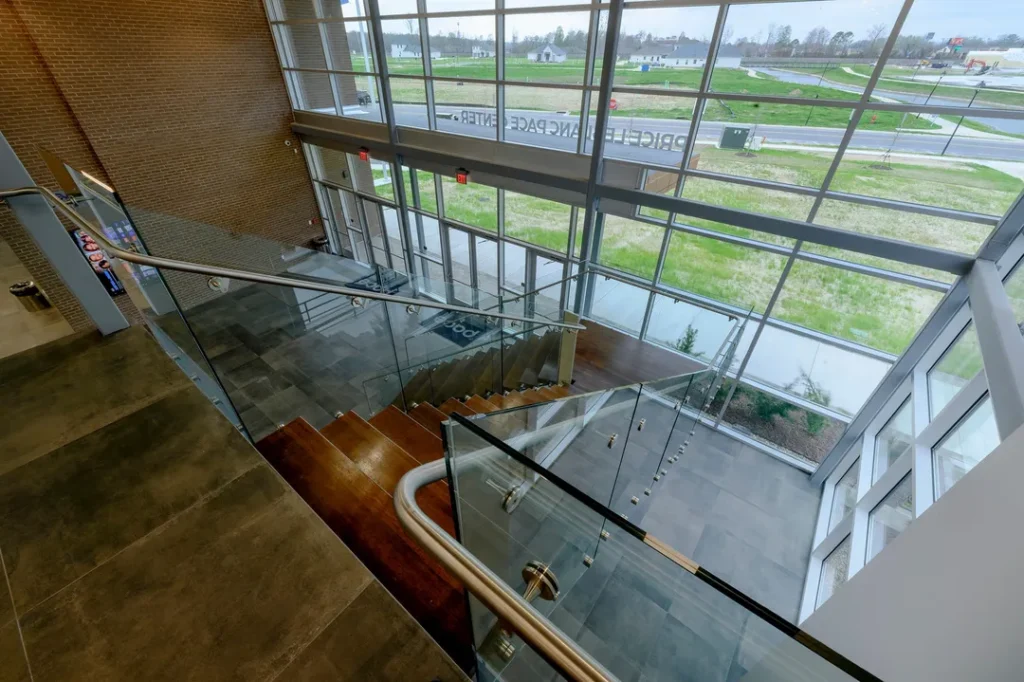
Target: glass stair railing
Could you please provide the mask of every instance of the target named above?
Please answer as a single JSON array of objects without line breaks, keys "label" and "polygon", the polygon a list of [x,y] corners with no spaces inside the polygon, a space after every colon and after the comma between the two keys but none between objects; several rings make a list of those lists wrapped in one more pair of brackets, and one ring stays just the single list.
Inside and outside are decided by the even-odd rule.
[{"label": "glass stair railing", "polygon": [[367,419],[392,401],[407,409],[402,386],[429,365],[433,369],[429,399],[436,400],[444,390],[461,399],[469,388],[450,380],[467,368],[462,361],[477,357],[484,348],[500,349],[497,378],[510,374],[500,370],[502,355],[511,366],[513,348],[535,337],[545,339],[542,351],[530,354],[530,365],[516,368],[516,376],[527,386],[556,380],[562,324],[560,309],[545,307],[546,317],[520,295],[499,297],[452,282],[439,281],[246,234],[236,234],[194,221],[129,207],[117,227],[89,225],[116,248],[141,255],[135,260],[152,261],[155,266],[118,259],[118,275],[129,284],[128,292],[168,351],[237,425],[255,441],[300,416],[319,429],[340,414],[353,410]]},{"label": "glass stair railing", "polygon": [[[386,372],[365,381],[363,387],[369,411],[373,414],[391,404],[407,411],[423,401],[439,406],[452,397],[462,400],[474,394],[482,397],[514,390],[570,382],[575,337],[568,330],[551,325],[545,321],[574,321],[576,317],[562,313],[557,300],[551,300],[547,295],[566,282],[575,281],[575,277],[548,284],[529,293],[514,296],[481,298],[482,316],[454,315],[446,316],[406,338],[406,357],[421,360],[396,372]],[[443,337],[456,337],[460,335],[473,337],[470,344],[453,352]],[[535,322],[501,321],[487,316],[493,312],[511,313],[529,318]],[[481,333],[476,325],[479,321],[490,326]]]},{"label": "glass stair railing", "polygon": [[[132,217],[148,226],[138,234],[132,224],[92,226],[46,191],[31,188],[127,264],[117,272],[158,336],[187,355],[197,375],[207,370],[226,399],[214,397],[256,440],[299,416],[318,429],[345,411],[372,412],[414,397],[435,403],[445,395],[492,391],[490,407],[468,417],[456,409],[440,417],[446,458],[407,471],[393,495],[397,516],[408,529],[415,527],[415,486],[449,475],[458,537],[409,531],[467,585],[480,679],[531,680],[565,676],[572,679],[819,680],[876,679],[710,571],[642,530],[645,511],[666,486],[666,472],[687,450],[736,353],[745,325],[733,323],[707,367],[684,375],[579,395],[536,393],[532,404],[518,407],[505,390],[562,376],[563,346],[555,359],[553,333],[563,340],[570,317],[539,292],[502,299],[471,290],[449,295],[461,285],[430,281],[315,251],[223,231],[198,223],[132,210]],[[481,331],[465,346],[440,330],[455,315],[478,320]],[[379,389],[392,376],[399,388]],[[476,306],[452,305],[450,301],[472,300]]]},{"label": "glass stair railing", "polygon": [[[665,485],[664,472],[679,455],[664,448],[673,433],[689,435],[720,381],[742,330],[737,329],[712,368],[671,379],[567,398],[551,403],[469,417],[455,415],[444,425],[446,457],[461,547],[543,617],[543,628],[529,622],[520,630],[518,616],[498,617],[492,599],[469,598],[481,679],[512,681],[567,679],[819,682],[878,679],[716,575],[643,530],[641,506]],[[573,646],[559,651],[535,633],[549,627]]]}]

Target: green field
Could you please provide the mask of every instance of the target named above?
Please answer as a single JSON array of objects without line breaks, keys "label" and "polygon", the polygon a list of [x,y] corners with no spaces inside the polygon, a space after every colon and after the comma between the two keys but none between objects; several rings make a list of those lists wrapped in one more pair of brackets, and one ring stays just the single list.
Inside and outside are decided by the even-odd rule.
[{"label": "green field", "polygon": [[[941,297],[937,292],[798,260],[772,314],[781,319],[896,354],[901,352]],[[884,160],[879,152],[849,151],[830,183],[833,190],[1000,216],[1024,189],[1021,179],[983,165],[939,157],[912,162]],[[765,309],[787,257],[691,234],[674,233],[669,244],[662,280],[667,284],[744,308]],[[816,217],[816,224],[972,254],[991,231],[989,226],[830,200],[824,201]],[[699,170],[818,188],[835,153],[765,149],[755,153],[739,153],[698,143],[693,153]],[[700,178],[687,178],[683,197],[701,202],[805,221],[813,201],[811,197]],[[652,276],[663,239],[663,228],[608,214],[601,256],[602,263],[646,277]],[[561,253],[566,249],[569,218],[568,206],[506,192],[506,232],[511,236]],[[711,100],[704,115],[708,120],[845,128],[850,110]],[[492,232],[497,230],[497,190],[479,185],[462,186],[442,178],[447,216]],[[743,70],[718,70],[713,87],[729,92],[852,100],[858,96],[827,87],[801,86],[765,78],[752,78]],[[618,93],[615,117],[691,118],[693,103],[691,98]],[[506,107],[544,111],[579,111],[582,96],[578,90],[506,86]],[[616,84],[670,88],[697,88],[700,69],[667,69],[644,73],[619,65]],[[508,80],[576,83],[582,76],[583,63],[544,65],[508,62]],[[494,107],[494,86],[437,81],[434,85],[438,103]],[[950,283],[952,275],[808,243],[807,251]],[[435,75],[456,78],[494,78],[494,60],[468,60],[460,64],[434,62]],[[744,228],[677,216],[677,222],[791,248],[792,240]],[[939,127],[930,121],[881,111],[875,119],[865,116],[860,127],[881,130]],[[417,82],[398,79],[391,82],[397,101],[423,102],[423,89]],[[434,213],[437,204],[429,174],[420,172],[421,206]],[[391,69],[397,73],[422,73],[418,60],[399,60]],[[675,176],[657,184],[659,191],[675,191]],[[848,82],[859,77],[838,70],[836,81]],[[644,208],[643,214],[665,220],[666,213]]]},{"label": "green field", "polygon": [[[772,315],[781,319],[896,354],[901,353],[941,297],[940,293],[831,267],[797,261]],[[1023,181],[986,167],[949,162],[941,166],[895,164],[891,170],[879,171],[871,161],[844,161],[832,184],[843,191],[943,205],[999,215],[1024,187]],[[743,308],[765,309],[787,257],[691,234],[675,233],[671,239],[662,280],[667,284]],[[973,254],[990,230],[986,226],[827,200],[819,211],[817,223]],[[810,197],[691,177],[685,185],[684,197],[713,204],[801,220],[806,219],[811,203]],[[663,228],[608,214],[600,260],[607,265],[646,277],[653,275],[663,237]],[[567,246],[569,207],[542,199],[506,192],[506,230],[510,236],[562,253]],[[767,150],[748,158],[711,147],[701,150],[700,168],[772,179],[809,177],[819,173],[822,158],[813,154]],[[496,233],[496,189],[477,184],[459,185],[449,178],[442,178],[446,211],[449,217]],[[952,275],[807,243],[808,251],[949,282]],[[730,225],[679,217],[687,224],[792,248],[792,240]],[[436,212],[429,173],[418,173],[423,208]]]},{"label": "green field", "polygon": [[[912,94],[925,95],[962,100],[964,104],[970,101],[975,92],[974,88],[950,85],[938,85],[934,82],[906,80],[915,75],[915,69],[900,67],[885,67],[880,81],[876,89]],[[834,66],[826,69],[819,67],[785,67],[788,70],[822,76],[826,79],[838,83],[857,86],[862,88],[867,85],[867,78],[848,73],[840,66]],[[990,105],[999,107],[1024,108],[1024,93],[1018,93],[995,90],[980,89],[974,103],[976,105]],[[848,68],[864,76],[871,76],[871,67],[867,65],[855,65]],[[924,76],[940,75],[941,71],[923,68],[917,74]]]},{"label": "green field", "polygon": [[[774,104],[711,100],[705,114],[708,120],[844,128],[849,122],[850,110],[837,108],[812,108],[802,105]],[[719,69],[714,73],[713,88],[722,92],[832,99],[855,101],[859,96],[828,87],[800,86],[763,76],[755,79],[742,69]],[[614,117],[640,117],[690,120],[695,100],[690,98],[617,92],[614,96],[619,107],[610,113]],[[506,86],[506,104],[507,108],[555,112],[562,111],[579,112],[583,94],[578,90]],[[675,89],[698,89],[702,70],[695,68],[660,69],[641,73],[635,65],[618,65],[616,69],[615,85]],[[506,81],[583,84],[583,63],[539,64],[510,59],[506,64]],[[495,107],[495,88],[489,85],[434,81],[436,103],[445,105]],[[433,65],[433,75],[449,78],[495,79],[494,59],[437,61]],[[939,129],[937,125],[926,120],[893,112],[879,112],[874,122],[865,118],[860,127],[881,130],[894,130],[899,127],[926,129]],[[392,95],[397,103],[424,104],[423,84],[417,80],[391,79]],[[423,75],[422,62],[414,59],[389,59],[389,67],[393,73]]]}]

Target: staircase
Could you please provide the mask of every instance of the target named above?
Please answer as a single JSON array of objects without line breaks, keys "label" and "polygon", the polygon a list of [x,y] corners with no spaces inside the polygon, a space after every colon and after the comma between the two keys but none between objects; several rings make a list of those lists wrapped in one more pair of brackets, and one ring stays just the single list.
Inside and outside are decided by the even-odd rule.
[{"label": "staircase", "polygon": [[[444,457],[440,426],[454,412],[467,416],[567,397],[569,387],[555,385],[483,395],[471,392],[465,399],[446,398],[436,406],[426,399],[405,413],[396,404],[388,405],[367,421],[351,410],[318,431],[302,418],[295,419],[256,444],[262,454],[464,671],[471,674],[475,668],[471,627],[465,606],[467,596],[462,586],[431,556],[423,550],[401,528],[391,498],[400,477],[417,466]],[[485,372],[497,348],[447,363],[450,371],[463,377],[446,376],[443,386],[457,393],[479,387],[486,378],[470,372]],[[419,491],[418,502],[431,518],[454,537],[455,527],[447,481],[440,481]],[[546,335],[520,340],[515,355],[537,359],[557,347]],[[516,360],[504,379],[515,381],[517,368],[541,366]]]},{"label": "staircase", "polygon": [[393,404],[401,409],[404,404],[410,405],[428,402],[438,407],[451,397],[463,398],[474,395],[488,395],[497,391],[509,391],[555,383],[558,379],[558,364],[562,331],[549,331],[542,334],[531,333],[514,337],[511,343],[495,344],[483,350],[422,368],[403,382],[403,392],[394,399]]}]

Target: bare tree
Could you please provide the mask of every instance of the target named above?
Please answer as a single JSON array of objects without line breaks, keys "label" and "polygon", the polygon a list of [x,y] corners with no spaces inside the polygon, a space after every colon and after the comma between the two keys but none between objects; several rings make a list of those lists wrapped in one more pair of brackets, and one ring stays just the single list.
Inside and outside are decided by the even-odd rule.
[{"label": "bare tree", "polygon": [[733,34],[733,27],[726,26],[722,32],[721,44],[730,44]]},{"label": "bare tree", "polygon": [[804,41],[804,54],[808,56],[822,56],[825,50],[825,46],[828,42],[830,37],[830,33],[824,26],[819,26],[809,31]]},{"label": "bare tree", "polygon": [[888,33],[888,25],[880,23],[872,26],[868,33],[867,38],[869,42],[866,52],[866,56],[874,57],[879,55],[881,48],[879,44],[880,40]]},{"label": "bare tree", "polygon": [[761,56],[767,57],[769,54],[769,50],[774,43],[776,38],[776,25],[773,23],[769,23],[767,37],[764,44],[763,55]]}]

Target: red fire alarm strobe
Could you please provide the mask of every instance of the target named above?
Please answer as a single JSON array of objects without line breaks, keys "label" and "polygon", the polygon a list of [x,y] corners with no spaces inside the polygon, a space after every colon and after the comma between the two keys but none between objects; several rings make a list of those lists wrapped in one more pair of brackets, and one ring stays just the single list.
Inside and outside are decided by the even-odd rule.
[{"label": "red fire alarm strobe", "polygon": [[364,147],[359,149],[359,156],[360,160],[364,161],[368,161],[370,154],[369,149]]},{"label": "red fire alarm strobe", "polygon": [[469,181],[469,172],[464,169],[457,169],[456,174],[456,180],[458,184],[466,185]]}]

